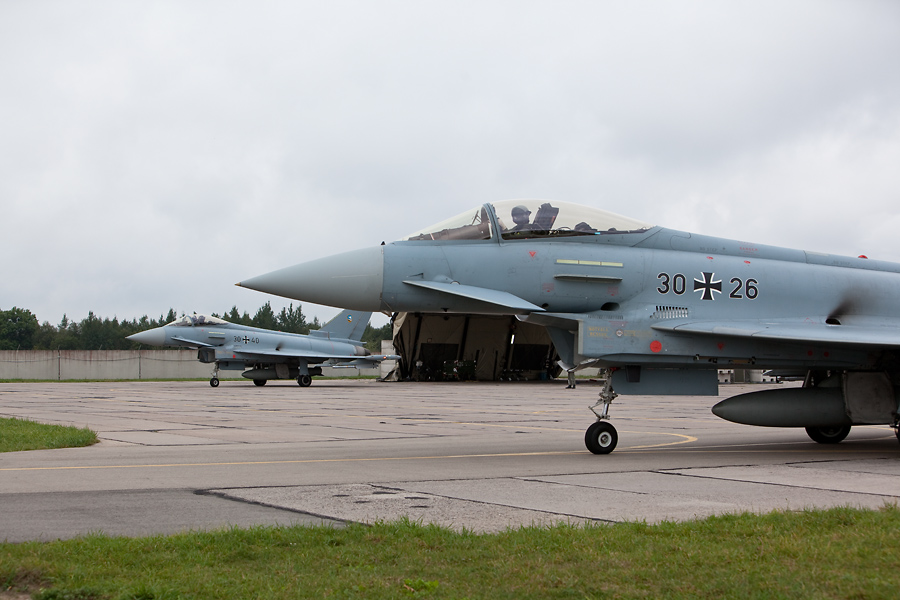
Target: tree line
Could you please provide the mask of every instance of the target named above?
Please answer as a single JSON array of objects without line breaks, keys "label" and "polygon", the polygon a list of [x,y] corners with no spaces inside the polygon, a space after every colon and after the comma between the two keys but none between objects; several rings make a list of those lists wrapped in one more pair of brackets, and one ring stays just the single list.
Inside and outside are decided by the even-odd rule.
[{"label": "tree line", "polygon": [[[91,310],[82,321],[70,321],[65,314],[59,324],[55,326],[46,321],[40,323],[35,315],[28,309],[14,307],[8,310],[0,310],[0,350],[132,350],[142,348],[141,344],[125,339],[129,335],[165,325],[180,317],[173,309],[153,320],[146,315],[138,319],[124,320],[97,317]],[[277,314],[267,301],[252,317],[246,311],[242,313],[235,306],[223,314],[212,313],[211,315],[233,323],[292,333],[306,334],[322,325],[316,317],[310,322],[303,313],[300,306],[284,308]],[[368,324],[362,338],[371,352],[379,353],[381,340],[392,338],[392,329],[390,322],[377,329]]]}]

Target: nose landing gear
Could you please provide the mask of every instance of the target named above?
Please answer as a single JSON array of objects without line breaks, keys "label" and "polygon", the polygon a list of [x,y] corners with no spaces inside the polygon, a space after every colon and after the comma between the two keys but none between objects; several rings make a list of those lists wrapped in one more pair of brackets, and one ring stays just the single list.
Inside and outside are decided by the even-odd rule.
[{"label": "nose landing gear", "polygon": [[[609,407],[614,398],[618,395],[612,390],[611,376],[607,378],[597,403],[589,408],[597,418],[596,422],[589,426],[585,434],[585,445],[591,453],[600,455],[611,453],[617,445],[618,435],[614,426],[609,421]],[[602,409],[598,412],[597,407],[602,405]]]}]

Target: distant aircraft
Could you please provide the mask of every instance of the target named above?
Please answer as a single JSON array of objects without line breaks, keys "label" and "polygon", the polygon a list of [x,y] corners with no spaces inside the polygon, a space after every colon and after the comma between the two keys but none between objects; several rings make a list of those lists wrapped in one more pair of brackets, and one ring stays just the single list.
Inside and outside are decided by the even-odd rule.
[{"label": "distant aircraft", "polygon": [[717,369],[751,368],[803,373],[804,387],[755,392],[726,399],[713,407],[714,414],[737,423],[781,427],[804,427],[811,438],[820,443],[839,443],[856,424],[890,424],[897,432],[900,377],[900,264],[815,253],[670,230],[596,209],[559,202],[509,201],[480,206],[398,241],[299,264],[240,282],[240,286],[309,302],[372,311],[505,314],[546,327],[566,370],[598,365],[612,370],[597,404],[590,408],[598,419],[586,430],[585,441],[589,451],[602,455],[614,450],[619,435],[608,420],[610,402],[619,394],[715,395],[718,391]]},{"label": "distant aircraft", "polygon": [[241,376],[252,380],[256,386],[264,386],[269,379],[296,379],[301,388],[311,386],[312,376],[322,375],[321,366],[309,366],[316,364],[327,364],[331,366],[368,368],[385,360],[397,360],[400,356],[388,355],[371,355],[360,341],[372,313],[346,309],[318,330],[313,330],[307,335],[280,332],[231,323],[215,317],[195,314],[185,316],[164,326],[131,335],[127,339],[154,346],[178,346],[198,348],[198,360],[203,363],[215,363],[215,368],[209,384],[213,387],[219,386],[218,371],[248,369]]}]

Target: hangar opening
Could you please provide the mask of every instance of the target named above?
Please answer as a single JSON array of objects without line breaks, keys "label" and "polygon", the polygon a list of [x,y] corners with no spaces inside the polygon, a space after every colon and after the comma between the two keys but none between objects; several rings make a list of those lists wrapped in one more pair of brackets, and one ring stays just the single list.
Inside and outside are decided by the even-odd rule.
[{"label": "hangar opening", "polygon": [[393,319],[393,341],[395,352],[402,357],[392,378],[400,380],[440,381],[476,380],[483,381],[552,379],[560,374],[561,369],[557,364],[559,357],[544,327],[521,322],[513,316],[407,313],[397,313]]}]

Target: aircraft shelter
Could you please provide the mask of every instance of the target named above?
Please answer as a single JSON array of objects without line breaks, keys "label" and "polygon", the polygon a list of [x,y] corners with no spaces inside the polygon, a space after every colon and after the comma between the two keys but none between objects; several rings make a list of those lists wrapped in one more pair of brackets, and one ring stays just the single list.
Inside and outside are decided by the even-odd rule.
[{"label": "aircraft shelter", "polygon": [[557,377],[561,371],[555,348],[543,327],[518,321],[514,316],[500,316],[453,314],[398,313],[393,320],[393,345],[401,359],[390,379],[427,381],[466,380],[494,381],[499,380],[536,380]]}]

